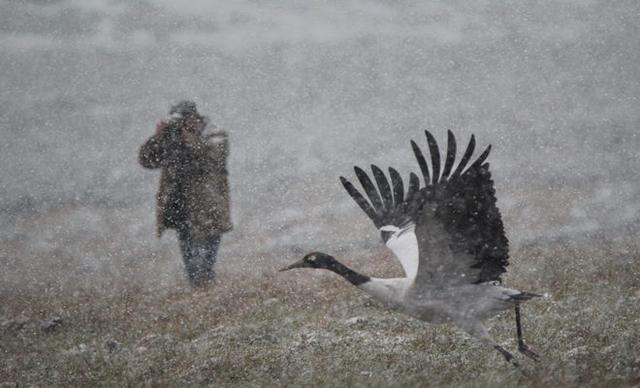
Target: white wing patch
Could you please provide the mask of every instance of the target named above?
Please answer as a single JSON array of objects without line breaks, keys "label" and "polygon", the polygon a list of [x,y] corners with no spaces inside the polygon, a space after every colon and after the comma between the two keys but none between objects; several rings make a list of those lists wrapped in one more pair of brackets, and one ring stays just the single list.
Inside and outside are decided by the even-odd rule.
[{"label": "white wing patch", "polygon": [[411,224],[411,225],[402,230],[394,226],[384,226],[379,230],[384,231],[392,231],[396,232],[387,240],[386,245],[395,255],[399,260],[403,268],[407,278],[413,280],[417,275],[419,259],[419,254],[417,238],[415,232],[415,225]]}]

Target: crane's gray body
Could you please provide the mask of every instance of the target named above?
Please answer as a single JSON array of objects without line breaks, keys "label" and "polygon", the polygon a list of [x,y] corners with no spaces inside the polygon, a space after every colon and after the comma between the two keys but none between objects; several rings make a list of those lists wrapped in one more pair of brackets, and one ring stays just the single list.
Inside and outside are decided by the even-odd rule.
[{"label": "crane's gray body", "polygon": [[437,324],[452,322],[459,323],[470,320],[483,320],[491,317],[502,311],[513,308],[517,300],[512,297],[522,292],[489,283],[476,285],[464,285],[449,287],[416,287],[409,278],[384,279],[372,278],[370,281],[359,286],[364,291],[390,308],[401,312],[426,322]]}]

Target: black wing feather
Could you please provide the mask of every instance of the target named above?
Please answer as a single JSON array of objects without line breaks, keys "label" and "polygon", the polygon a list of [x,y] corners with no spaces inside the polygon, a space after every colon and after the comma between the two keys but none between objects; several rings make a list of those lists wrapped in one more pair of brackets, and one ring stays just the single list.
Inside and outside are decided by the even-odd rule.
[{"label": "black wing feather", "polygon": [[417,195],[418,194],[420,185],[418,176],[415,173],[411,172],[410,175],[408,192],[407,197],[407,202],[411,202]]},{"label": "black wing feather", "polygon": [[475,148],[475,137],[472,133],[469,143],[465,152],[458,166],[452,175],[452,176],[456,176],[461,174],[464,169],[469,161],[470,160]]},{"label": "black wing feather", "polygon": [[470,168],[470,169],[477,168],[482,165],[483,162],[485,161],[489,154],[491,150],[491,146],[490,144],[475,162],[474,162]]},{"label": "black wing feather", "polygon": [[379,217],[375,210],[367,200],[363,196],[353,185],[353,184],[343,177],[340,177],[340,180],[346,190],[349,194],[355,201],[363,211],[374,223],[379,228],[378,221]]},{"label": "black wing feather", "polygon": [[375,186],[369,177],[366,172],[365,172],[357,166],[355,166],[354,170],[358,179],[366,193],[374,208],[379,211],[383,206],[382,201]]},{"label": "black wing feather", "polygon": [[422,152],[419,146],[411,139],[411,144],[413,151],[418,163],[423,176],[424,181],[428,184],[430,180],[429,168]]},{"label": "black wing feather", "polygon": [[421,202],[419,201],[420,195],[420,185],[418,176],[411,171],[409,181],[409,187],[407,196],[406,201],[405,212],[408,214],[414,214],[417,210]]},{"label": "black wing feather", "polygon": [[[436,184],[438,182],[440,175],[440,154],[438,146],[436,140],[430,132],[425,130],[425,135],[426,135],[429,148],[431,156],[432,168],[433,172],[432,179],[432,184]],[[427,182],[426,178],[424,182]]]},{"label": "black wing feather", "polygon": [[442,179],[447,179],[453,167],[456,155],[457,149],[455,137],[449,129],[447,132],[448,140],[447,148],[447,152],[444,169],[442,175]]},{"label": "black wing feather", "polygon": [[391,167],[388,168],[392,183],[393,187],[393,195],[395,203],[402,203],[404,200],[404,185],[401,176],[398,171]]},{"label": "black wing feather", "polygon": [[371,164],[371,168],[383,201],[384,207],[387,211],[393,210],[394,206],[393,202],[393,198],[390,185],[386,177],[381,169],[375,165]]},{"label": "black wing feather", "polygon": [[399,173],[393,168],[389,168],[393,189],[386,176],[379,167],[371,165],[377,188],[364,170],[356,166],[354,169],[368,199],[359,191],[345,177],[340,177],[342,184],[349,194],[373,222],[377,228],[387,225],[403,226],[407,221],[415,219],[415,211],[408,213],[408,209],[417,209],[415,203],[420,200],[419,189],[419,178],[411,172],[408,191],[405,199],[403,180]]}]

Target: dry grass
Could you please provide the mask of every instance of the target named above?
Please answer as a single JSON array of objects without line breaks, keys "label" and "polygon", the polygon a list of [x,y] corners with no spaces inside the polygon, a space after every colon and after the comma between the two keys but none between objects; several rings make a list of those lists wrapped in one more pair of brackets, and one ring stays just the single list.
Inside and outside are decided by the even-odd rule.
[{"label": "dry grass", "polygon": [[[274,265],[265,265],[262,272],[220,273],[219,282],[200,292],[185,287],[168,290],[122,285],[112,290],[84,287],[71,292],[60,290],[45,292],[3,290],[1,311],[2,367],[0,371],[0,383],[60,385],[151,385],[280,386],[414,386],[436,385],[493,386],[498,384],[540,386],[631,386],[640,382],[640,248],[630,232],[626,238],[615,241],[603,235],[536,243],[515,250],[506,284],[523,289],[548,293],[548,298],[527,304],[524,310],[525,337],[545,358],[540,364],[524,361],[520,371],[509,366],[496,352],[482,347],[453,327],[428,325],[385,310],[332,274],[315,272],[277,273]],[[514,324],[511,312],[490,321],[491,331],[500,343],[514,350]],[[367,259],[350,263],[382,276],[396,270],[384,265],[373,266]],[[42,330],[42,321],[59,315],[64,324],[50,331]]]}]

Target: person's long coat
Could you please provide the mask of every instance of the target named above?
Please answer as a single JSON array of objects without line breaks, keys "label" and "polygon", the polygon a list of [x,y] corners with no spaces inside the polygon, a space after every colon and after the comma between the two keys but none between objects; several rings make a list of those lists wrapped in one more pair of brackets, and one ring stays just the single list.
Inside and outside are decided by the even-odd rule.
[{"label": "person's long coat", "polygon": [[157,195],[157,231],[159,236],[167,229],[175,229],[188,228],[191,235],[196,238],[205,238],[231,230],[228,177],[226,166],[226,159],[228,155],[228,139],[224,132],[201,136],[197,143],[189,145],[172,142],[166,132],[153,136],[140,148],[139,157],[140,164],[147,169],[162,168],[160,187]]}]

